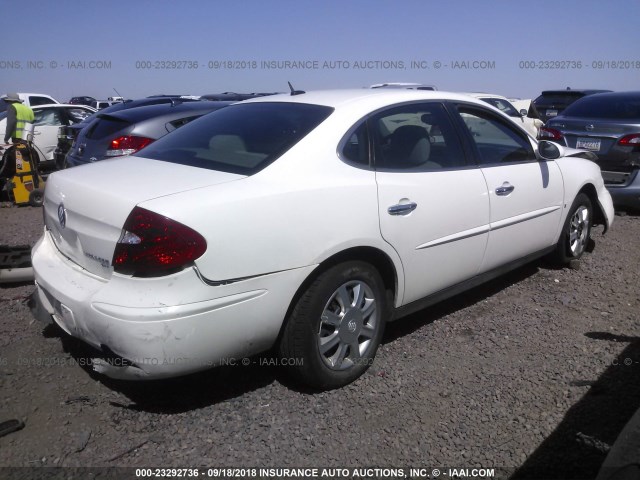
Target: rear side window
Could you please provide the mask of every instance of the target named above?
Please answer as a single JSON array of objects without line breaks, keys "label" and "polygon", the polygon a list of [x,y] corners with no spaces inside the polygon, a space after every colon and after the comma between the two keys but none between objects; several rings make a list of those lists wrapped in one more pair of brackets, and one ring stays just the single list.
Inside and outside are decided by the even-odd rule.
[{"label": "rear side window", "polygon": [[373,137],[376,169],[388,171],[429,171],[465,167],[466,161],[459,138],[443,105],[439,103],[424,103],[401,106],[384,111],[369,120]]},{"label": "rear side window", "polygon": [[144,157],[203,168],[250,175],[262,169],[287,151],[328,117],[333,111],[331,107],[294,103],[254,103],[233,105],[216,111],[192,122],[150,145],[139,155]]},{"label": "rear side window", "polygon": [[200,117],[202,115],[195,115],[197,116],[192,116],[184,118],[174,120],[167,123],[166,126],[167,131],[170,132],[185,125],[190,122]]}]

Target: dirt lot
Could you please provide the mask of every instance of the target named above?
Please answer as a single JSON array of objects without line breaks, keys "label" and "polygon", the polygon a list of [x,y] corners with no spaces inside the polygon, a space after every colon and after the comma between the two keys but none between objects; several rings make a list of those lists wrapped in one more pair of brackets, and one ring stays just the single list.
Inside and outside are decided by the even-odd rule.
[{"label": "dirt lot", "polygon": [[[429,468],[496,468],[496,477],[570,479],[593,478],[620,430],[640,405],[640,216],[617,216],[611,231],[602,237],[602,227],[594,229],[595,251],[584,258],[579,269],[555,270],[538,261],[483,286],[389,326],[375,362],[369,373],[352,385],[337,391],[321,393],[306,392],[289,383],[266,355],[246,366],[224,367],[185,378],[160,382],[134,383],[112,381],[92,374],[84,347],[53,326],[46,327],[33,320],[27,302],[34,285],[0,286],[0,420],[23,419],[26,428],[0,438],[0,467],[82,466],[211,467],[334,467]],[[34,244],[41,232],[42,220],[39,208],[0,208],[0,244]],[[43,470],[15,470],[0,471],[35,479]]]}]

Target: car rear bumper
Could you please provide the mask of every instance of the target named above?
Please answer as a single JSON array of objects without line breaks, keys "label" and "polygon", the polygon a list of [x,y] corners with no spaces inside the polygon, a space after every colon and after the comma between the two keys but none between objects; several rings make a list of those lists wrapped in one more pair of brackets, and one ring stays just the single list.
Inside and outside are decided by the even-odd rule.
[{"label": "car rear bumper", "polygon": [[615,207],[627,207],[636,209],[640,209],[640,170],[637,169],[626,173],[602,171],[606,187],[610,193]]},{"label": "car rear bumper", "polygon": [[[148,298],[140,298],[142,290],[136,284],[139,280],[114,274],[109,281],[90,274],[60,254],[46,232],[33,249],[32,260],[37,288],[35,296],[40,311],[46,311],[64,331],[104,352],[104,356],[93,359],[93,369],[110,377],[123,379],[164,378],[182,375],[223,364],[233,364],[244,357],[266,350],[272,346],[278,335],[287,310],[296,290],[313,268],[309,267],[272,274],[220,286],[206,285],[192,268],[163,278],[150,290]],[[187,302],[176,302],[176,289],[180,289]]]}]

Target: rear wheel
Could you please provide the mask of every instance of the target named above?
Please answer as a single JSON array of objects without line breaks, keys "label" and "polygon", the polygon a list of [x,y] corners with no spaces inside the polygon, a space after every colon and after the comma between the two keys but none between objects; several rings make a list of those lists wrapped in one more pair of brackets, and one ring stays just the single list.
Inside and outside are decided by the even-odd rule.
[{"label": "rear wheel", "polygon": [[589,241],[592,222],[592,205],[590,200],[586,194],[580,193],[576,197],[572,205],[562,230],[561,236],[556,247],[555,256],[556,261],[561,264],[567,264],[573,260],[577,260],[582,256],[586,249]]},{"label": "rear wheel", "polygon": [[320,274],[302,295],[295,306],[285,327],[279,349],[280,357],[286,360],[291,373],[298,381],[319,389],[331,389],[340,387],[352,382],[364,373],[372,363],[383,334],[387,306],[383,281],[378,272],[368,263],[354,261],[337,265]]}]

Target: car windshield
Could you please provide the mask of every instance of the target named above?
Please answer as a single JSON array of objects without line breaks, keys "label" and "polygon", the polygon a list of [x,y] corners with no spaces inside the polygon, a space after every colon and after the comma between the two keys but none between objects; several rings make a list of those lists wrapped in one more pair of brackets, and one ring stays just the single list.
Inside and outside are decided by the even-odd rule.
[{"label": "car windshield", "polygon": [[640,94],[634,95],[596,95],[585,97],[569,106],[563,113],[564,116],[578,117],[614,119],[640,121]]},{"label": "car windshield", "polygon": [[246,175],[255,174],[282,155],[326,119],[334,111],[330,107],[297,103],[261,103],[233,105],[202,117],[159,140],[140,152],[139,156],[202,168]]},{"label": "car windshield", "polygon": [[489,97],[485,97],[480,99],[498,109],[502,112],[511,117],[521,117],[521,116],[512,105],[512,104],[505,100],[497,98]]}]

